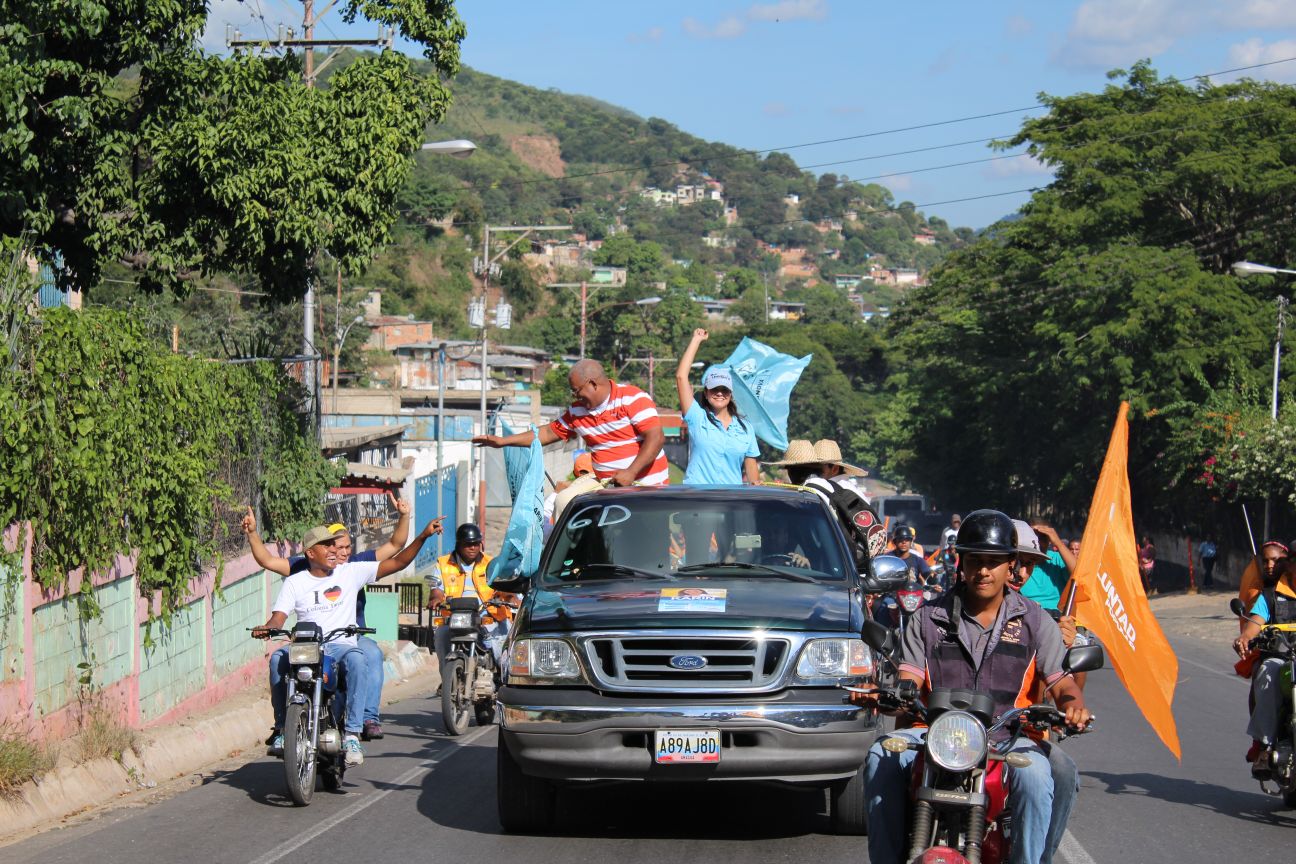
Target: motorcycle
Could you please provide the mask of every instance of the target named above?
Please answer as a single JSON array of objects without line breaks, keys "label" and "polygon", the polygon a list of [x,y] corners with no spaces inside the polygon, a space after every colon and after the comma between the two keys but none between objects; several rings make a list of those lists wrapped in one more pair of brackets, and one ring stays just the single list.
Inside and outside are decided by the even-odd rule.
[{"label": "motorcycle", "polygon": [[[1012,709],[992,718],[994,700],[989,692],[958,689],[933,689],[924,705],[913,681],[903,681],[897,686],[880,690],[879,703],[882,707],[907,711],[929,726],[923,742],[914,742],[898,736],[882,739],[882,747],[892,753],[918,750],[913,764],[908,861],[925,864],[999,864],[1008,860],[1012,839],[1012,815],[1008,800],[1010,779],[1003,767],[1024,768],[1030,765],[1029,758],[1010,750],[1027,728],[1051,733],[1055,741],[1086,730],[1069,730],[1064,715],[1051,705],[1034,705]],[[1102,667],[1104,657],[1100,645],[1069,649],[1063,667],[1070,672],[1091,671]],[[865,639],[876,652],[885,651],[888,635],[872,622],[865,629]]]},{"label": "motorcycle", "polygon": [[892,650],[900,644],[911,616],[934,596],[904,560],[894,556],[877,556],[872,565],[875,571],[894,578],[904,575],[906,580],[893,591],[883,596],[875,604],[874,620],[889,629],[890,634],[885,651],[879,652],[878,685],[884,687],[895,684],[898,669],[892,661]]},{"label": "motorcycle", "polygon": [[342,731],[345,727],[345,700],[339,697],[339,665],[322,649],[326,643],[340,637],[376,633],[374,629],[352,625],[323,635],[318,625],[312,622],[297,622],[292,630],[272,629],[267,631],[270,637],[286,636],[292,638],[288,650],[290,673],[287,677],[287,706],[283,730],[285,778],[290,796],[297,806],[310,805],[315,790],[317,777],[327,791],[337,791],[342,785],[345,768]]},{"label": "motorcycle", "polygon": [[442,664],[442,714],[444,729],[452,736],[462,735],[469,726],[471,712],[480,727],[494,723],[496,709],[496,693],[501,682],[500,668],[489,642],[491,638],[488,626],[495,622],[486,612],[486,605],[517,609],[517,604],[492,601],[484,605],[475,597],[460,597],[449,599],[438,622],[449,628],[450,649]]},{"label": "motorcycle", "polygon": [[[1281,796],[1288,807],[1296,807],[1296,715],[1293,711],[1292,683],[1296,678],[1296,624],[1269,624],[1263,626],[1259,634],[1249,641],[1248,650],[1256,653],[1255,659],[1281,658],[1284,664],[1279,683],[1283,693],[1282,706],[1276,740],[1268,752],[1267,773],[1254,774],[1264,792]],[[1248,620],[1240,600],[1233,598],[1230,602],[1230,610],[1241,619]],[[1239,662],[1238,667],[1254,660],[1249,657]],[[1267,786],[1268,779],[1277,787],[1272,790]],[[1251,670],[1247,670],[1245,677],[1251,678]]]}]

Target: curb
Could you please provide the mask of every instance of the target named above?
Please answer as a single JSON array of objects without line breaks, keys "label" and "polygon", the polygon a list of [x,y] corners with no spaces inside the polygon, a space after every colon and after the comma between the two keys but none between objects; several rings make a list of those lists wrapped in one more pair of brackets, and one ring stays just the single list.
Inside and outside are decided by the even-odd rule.
[{"label": "curb", "polygon": [[[52,827],[54,823],[76,813],[108,804],[118,798],[187,775],[201,772],[204,768],[254,747],[261,747],[272,722],[271,702],[261,686],[253,686],[235,694],[210,711],[140,733],[145,742],[135,751],[127,751],[120,762],[106,757],[76,764],[60,764],[52,771],[28,783],[11,796],[0,797],[0,839]],[[386,659],[382,704],[386,705],[422,693],[431,693],[440,682],[438,667],[426,650],[407,643],[381,643]]]}]

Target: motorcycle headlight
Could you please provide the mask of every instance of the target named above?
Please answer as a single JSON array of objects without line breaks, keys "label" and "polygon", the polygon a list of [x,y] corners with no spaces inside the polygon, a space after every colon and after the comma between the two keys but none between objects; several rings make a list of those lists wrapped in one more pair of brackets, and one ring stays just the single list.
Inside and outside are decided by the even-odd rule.
[{"label": "motorcycle headlight", "polygon": [[510,653],[510,681],[522,684],[534,684],[555,683],[561,680],[573,680],[581,678],[581,669],[575,653],[569,643],[560,639],[525,639],[515,642]]},{"label": "motorcycle headlight", "polygon": [[927,754],[935,764],[949,771],[966,771],[976,766],[984,758],[987,746],[987,734],[984,726],[975,716],[963,711],[946,711],[931,724],[926,737]]},{"label": "motorcycle headlight", "polygon": [[803,679],[840,678],[864,676],[872,673],[873,667],[871,652],[862,640],[845,638],[813,639],[803,647],[797,666],[797,675]]},{"label": "motorcycle headlight", "polygon": [[307,665],[303,665],[296,670],[296,677],[299,682],[304,683],[309,683],[313,678],[313,670],[311,666]]},{"label": "motorcycle headlight", "polygon": [[450,629],[471,629],[473,614],[469,612],[455,612],[450,615],[449,622]]},{"label": "motorcycle headlight", "polygon": [[322,650],[319,642],[303,642],[301,643],[291,643],[289,647],[289,664],[294,665],[317,665],[321,662]]}]

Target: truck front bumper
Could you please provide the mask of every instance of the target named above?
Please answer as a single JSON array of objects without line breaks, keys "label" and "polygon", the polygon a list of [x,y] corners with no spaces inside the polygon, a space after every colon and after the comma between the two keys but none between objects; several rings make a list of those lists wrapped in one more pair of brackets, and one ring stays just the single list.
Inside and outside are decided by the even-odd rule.
[{"label": "truck front bumper", "polygon": [[[875,712],[848,703],[841,689],[805,689],[749,698],[662,698],[630,701],[582,690],[505,686],[499,693],[502,741],[527,775],[559,780],[653,780],[661,782],[735,779],[823,784],[852,777],[858,771],[880,728]],[[703,765],[662,765],[653,760],[654,731],[693,729],[719,729],[722,748],[720,762]]]}]

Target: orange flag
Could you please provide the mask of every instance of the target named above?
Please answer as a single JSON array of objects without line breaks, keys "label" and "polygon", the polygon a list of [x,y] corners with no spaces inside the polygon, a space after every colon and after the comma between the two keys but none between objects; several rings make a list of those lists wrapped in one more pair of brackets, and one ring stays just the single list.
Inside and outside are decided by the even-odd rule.
[{"label": "orange flag", "polygon": [[1078,587],[1075,612],[1077,619],[1101,640],[1118,676],[1163,743],[1181,760],[1181,748],[1171,707],[1179,668],[1177,658],[1149,607],[1140,578],[1127,472],[1128,440],[1127,403],[1121,404],[1092,502],[1073,578]]}]

